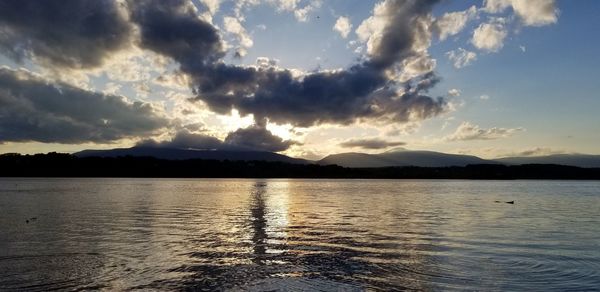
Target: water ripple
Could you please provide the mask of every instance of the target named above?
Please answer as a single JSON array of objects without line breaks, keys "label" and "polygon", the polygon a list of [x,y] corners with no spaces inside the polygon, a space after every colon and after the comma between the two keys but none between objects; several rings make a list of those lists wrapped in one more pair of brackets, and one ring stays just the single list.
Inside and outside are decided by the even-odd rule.
[{"label": "water ripple", "polygon": [[[54,290],[180,290],[287,291],[438,290],[476,290],[495,291],[518,290],[596,290],[600,285],[600,183],[538,182],[377,181],[245,180],[152,180],[134,179],[22,180],[0,185],[0,231],[0,289],[37,291]],[[506,198],[518,201],[512,206],[494,204],[495,200]],[[39,217],[35,222],[25,223],[24,218]]]}]

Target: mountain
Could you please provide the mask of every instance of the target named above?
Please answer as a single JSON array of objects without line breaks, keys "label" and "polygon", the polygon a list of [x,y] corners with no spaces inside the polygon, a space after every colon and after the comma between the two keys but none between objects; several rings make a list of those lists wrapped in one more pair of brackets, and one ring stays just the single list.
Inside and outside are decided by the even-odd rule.
[{"label": "mountain", "polygon": [[122,148],[106,150],[86,150],[73,154],[78,157],[120,157],[125,156],[148,157],[171,160],[202,159],[215,160],[226,160],[251,161],[258,160],[263,161],[292,163],[299,164],[306,164],[310,161],[290,157],[276,153],[261,151],[234,151],[212,150],[194,150],[171,148],[149,147],[133,147],[131,148]]},{"label": "mountain", "polygon": [[441,167],[450,166],[465,166],[471,164],[490,164],[499,163],[489,160],[485,160],[475,156],[440,153],[441,152],[425,151],[395,150],[377,154],[353,153],[345,153],[330,155],[317,162],[324,165],[334,164],[346,167],[359,167],[363,168],[399,166]]},{"label": "mountain", "polygon": [[532,157],[510,157],[495,159],[495,161],[506,164],[518,165],[523,164],[552,164],[572,166],[591,168],[593,167],[598,168],[600,167],[600,155],[574,154],[557,154],[555,155],[542,156]]},{"label": "mountain", "polygon": [[[475,156],[467,155],[449,154],[430,151],[417,151],[401,149],[396,149],[378,154],[354,153],[343,153],[330,155],[316,162],[321,165],[336,165],[355,168],[370,168],[400,166],[441,167],[454,166],[465,166],[471,164],[505,164],[510,165],[533,164],[551,164],[573,166],[589,168],[594,167],[600,168],[600,155],[570,154],[562,154],[533,157],[509,157],[492,160],[486,160]],[[124,156],[151,157],[172,160],[199,159],[241,161],[258,161],[281,162],[300,164],[308,164],[314,162],[271,152],[246,150],[242,151],[224,150],[198,150],[171,148],[137,146],[130,148],[122,148],[107,150],[86,150],[73,154],[79,157],[120,157]]]}]

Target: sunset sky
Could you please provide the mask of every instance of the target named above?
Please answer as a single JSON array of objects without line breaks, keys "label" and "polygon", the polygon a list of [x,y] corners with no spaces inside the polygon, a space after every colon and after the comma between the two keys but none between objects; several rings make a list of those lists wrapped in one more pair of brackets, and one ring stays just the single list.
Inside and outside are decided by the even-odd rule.
[{"label": "sunset sky", "polygon": [[144,145],[198,149],[251,149],[271,151],[314,160],[333,153],[348,152],[376,153],[398,148],[478,155],[485,158],[562,153],[600,154],[600,83],[598,79],[599,57],[600,1],[504,0],[466,1],[264,0],[193,0],[151,1],[105,0],[16,1],[0,0],[0,153],[74,152],[85,149],[103,149]]}]

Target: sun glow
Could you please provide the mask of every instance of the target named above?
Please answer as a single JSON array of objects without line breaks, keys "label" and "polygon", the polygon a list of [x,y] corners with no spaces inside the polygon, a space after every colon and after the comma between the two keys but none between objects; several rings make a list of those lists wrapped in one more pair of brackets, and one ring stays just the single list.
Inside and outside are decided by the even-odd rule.
[{"label": "sun glow", "polygon": [[266,128],[274,135],[278,136],[285,140],[287,140],[291,139],[293,134],[292,132],[293,126],[289,124],[279,125],[271,123],[267,123],[267,124]]},{"label": "sun glow", "polygon": [[240,128],[246,128],[250,126],[254,123],[254,119],[253,115],[247,115],[242,117],[237,109],[232,109],[231,114],[229,115],[222,115],[218,116],[218,118],[224,127],[225,132],[231,132],[236,130]]}]

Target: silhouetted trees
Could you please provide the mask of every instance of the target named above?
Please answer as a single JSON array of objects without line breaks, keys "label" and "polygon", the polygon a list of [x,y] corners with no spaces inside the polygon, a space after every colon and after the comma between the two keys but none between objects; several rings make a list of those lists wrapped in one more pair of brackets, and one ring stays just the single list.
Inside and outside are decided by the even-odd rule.
[{"label": "silhouetted trees", "polygon": [[88,157],[81,158],[68,154],[53,153],[30,155],[11,154],[0,155],[0,176],[9,177],[187,177],[202,177],[213,178],[217,177],[238,178],[375,178],[398,179],[600,179],[600,168],[585,168],[557,165],[542,165],[536,164],[513,166],[494,164],[470,165],[463,167],[396,167],[374,168],[346,168],[335,165],[297,164],[278,162],[254,161],[183,160],[165,160],[148,157],[133,157],[129,156],[114,158]]}]

